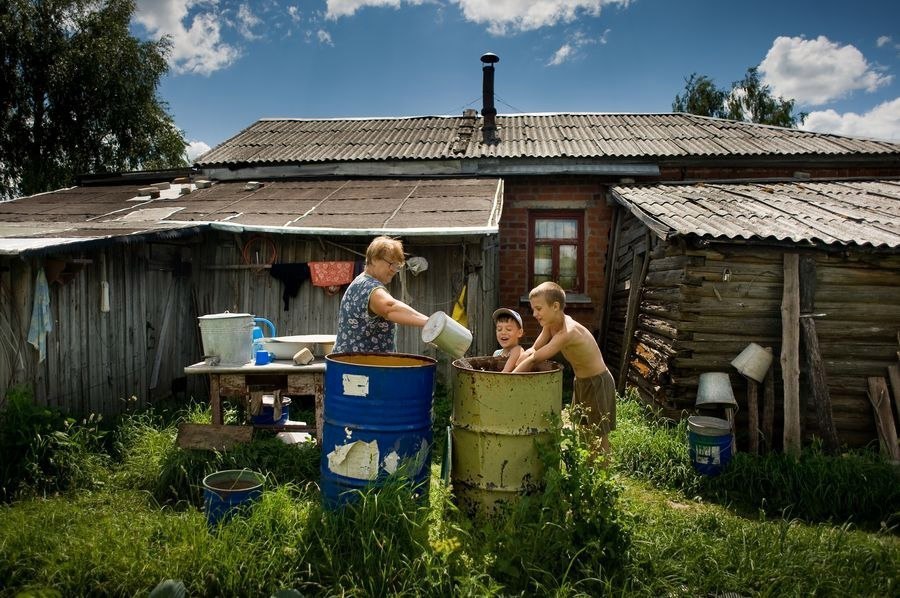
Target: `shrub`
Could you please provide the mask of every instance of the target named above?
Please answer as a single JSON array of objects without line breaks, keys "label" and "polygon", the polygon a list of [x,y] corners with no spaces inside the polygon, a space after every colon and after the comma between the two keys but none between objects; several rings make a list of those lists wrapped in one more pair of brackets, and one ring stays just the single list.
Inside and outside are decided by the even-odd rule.
[{"label": "shrub", "polygon": [[57,410],[35,404],[30,391],[23,387],[15,387],[8,393],[0,418],[0,452],[3,456],[0,466],[0,500],[8,501],[27,493],[45,494],[80,487],[94,487],[105,482],[109,458],[103,447],[106,432],[100,429],[100,417],[92,416],[79,422]]}]

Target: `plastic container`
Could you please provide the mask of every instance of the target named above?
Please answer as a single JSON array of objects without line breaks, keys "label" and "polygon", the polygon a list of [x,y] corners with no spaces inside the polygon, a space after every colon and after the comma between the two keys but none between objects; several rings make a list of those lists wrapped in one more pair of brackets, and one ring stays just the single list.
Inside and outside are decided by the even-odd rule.
[{"label": "plastic container", "polygon": [[200,327],[204,358],[217,358],[220,366],[240,366],[249,363],[253,356],[251,352],[251,343],[253,323],[253,318],[250,314],[225,312],[217,314],[208,314],[198,318]]},{"label": "plastic container", "polygon": [[732,457],[733,449],[733,438],[729,421],[718,418],[705,416],[690,416],[688,420],[689,455],[692,465],[696,471],[702,475],[713,476],[719,475],[727,466]]},{"label": "plastic container", "polygon": [[755,343],[750,343],[731,363],[740,373],[760,383],[764,381],[767,372],[773,360],[773,353],[767,350]]},{"label": "plastic container", "polygon": [[400,473],[407,477],[419,497],[428,496],[432,439],[432,402],[437,361],[428,357],[391,353],[337,353],[326,356],[325,388],[321,460],[321,486],[323,502],[327,508],[336,508],[357,498],[356,490],[379,484],[391,474]]},{"label": "plastic container", "polygon": [[273,420],[274,410],[274,395],[263,395],[263,403],[259,413],[251,418],[252,423],[262,425],[283,425],[289,420],[289,410],[292,400],[288,397],[282,397],[281,417],[277,420]]},{"label": "plastic container", "polygon": [[432,345],[455,359],[463,357],[471,344],[472,340],[472,333],[465,327],[454,320],[443,311],[437,311],[429,317],[423,328],[421,335],[422,341]]},{"label": "plastic container", "polygon": [[204,503],[208,525],[212,526],[229,521],[239,509],[249,506],[261,496],[265,478],[261,473],[246,470],[224,470],[207,475],[202,482],[204,493]]}]

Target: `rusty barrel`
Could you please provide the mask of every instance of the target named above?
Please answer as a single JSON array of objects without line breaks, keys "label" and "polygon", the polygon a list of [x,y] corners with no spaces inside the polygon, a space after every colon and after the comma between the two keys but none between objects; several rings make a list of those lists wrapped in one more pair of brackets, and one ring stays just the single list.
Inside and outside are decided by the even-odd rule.
[{"label": "rusty barrel", "polygon": [[390,353],[331,353],[326,358],[323,440],[320,466],[323,503],[331,509],[354,500],[358,495],[357,491],[383,482],[387,476],[395,473],[406,475],[418,496],[427,496],[429,479],[432,438],[431,423],[436,361],[424,356]]},{"label": "rusty barrel", "polygon": [[492,357],[475,357],[453,361],[455,372],[452,418],[452,456],[451,475],[454,494],[460,507],[470,513],[478,512],[489,514],[501,504],[515,500],[519,496],[542,486],[544,468],[538,454],[536,442],[549,437],[552,423],[551,414],[560,415],[562,399],[562,368],[556,362],[542,362],[533,372],[512,374],[502,372],[503,361]]}]

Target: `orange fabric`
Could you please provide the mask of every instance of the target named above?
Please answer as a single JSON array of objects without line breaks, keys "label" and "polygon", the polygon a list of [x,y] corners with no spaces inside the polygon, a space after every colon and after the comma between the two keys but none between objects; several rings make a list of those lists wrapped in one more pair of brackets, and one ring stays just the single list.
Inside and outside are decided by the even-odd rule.
[{"label": "orange fabric", "polygon": [[311,281],[314,286],[325,287],[326,293],[333,295],[339,291],[341,286],[346,285],[353,281],[354,275],[354,262],[350,261],[339,261],[337,262],[309,262],[310,274]]}]

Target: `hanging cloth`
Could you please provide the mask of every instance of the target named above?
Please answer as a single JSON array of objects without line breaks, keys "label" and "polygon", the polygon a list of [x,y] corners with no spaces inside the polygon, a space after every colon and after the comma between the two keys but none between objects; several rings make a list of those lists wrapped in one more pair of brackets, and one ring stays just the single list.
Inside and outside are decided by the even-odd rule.
[{"label": "hanging cloth", "polygon": [[278,280],[284,285],[283,296],[284,312],[289,310],[290,299],[296,297],[303,282],[310,279],[310,266],[306,263],[301,262],[299,263],[278,263],[272,264],[270,271],[270,275]]},{"label": "hanging cloth", "polygon": [[38,363],[45,361],[47,350],[47,334],[52,331],[52,315],[50,307],[50,291],[46,276],[43,268],[39,268],[35,280],[35,286],[32,315],[29,327],[28,342],[34,346],[39,353]]},{"label": "hanging cloth", "polygon": [[463,285],[461,292],[454,305],[452,312],[452,319],[456,321],[464,327],[468,328],[468,321],[466,307],[466,297],[467,289],[466,285]]},{"label": "hanging cloth", "polygon": [[354,261],[335,261],[333,262],[309,262],[312,285],[322,287],[327,295],[335,295],[340,291],[340,287],[348,284],[353,281]]}]

